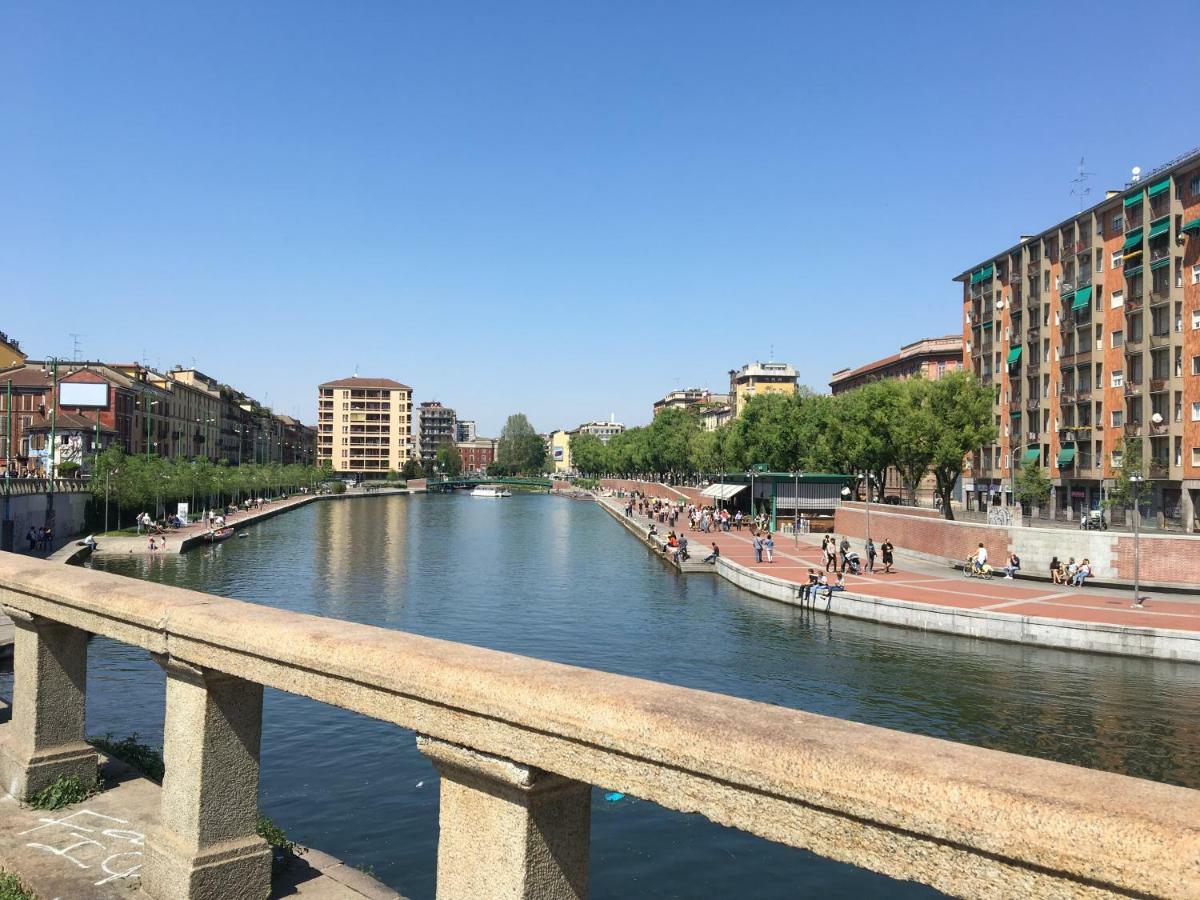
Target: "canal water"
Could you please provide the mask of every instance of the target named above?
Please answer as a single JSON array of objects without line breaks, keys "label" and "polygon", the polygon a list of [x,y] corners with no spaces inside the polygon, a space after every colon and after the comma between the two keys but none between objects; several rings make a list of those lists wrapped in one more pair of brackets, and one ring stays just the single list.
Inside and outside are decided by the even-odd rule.
[{"label": "canal water", "polygon": [[[501,501],[418,494],[311,504],[248,529],[248,537],[178,556],[100,561],[109,571],[271,605],[719,692],[911,732],[1200,788],[1200,667],[1062,652],[909,631],[825,616],[757,598],[712,576],[675,576],[596,505],[543,495],[518,496]],[[434,894],[438,786],[434,769],[416,750],[411,732],[269,689],[264,712],[262,807],[295,838],[365,868],[412,899]],[[593,897],[921,897],[936,893],[782,847],[629,797],[609,802],[599,790],[594,796],[591,880]],[[143,652],[98,638],[89,649],[88,732],[136,733],[161,746],[164,676]]]}]

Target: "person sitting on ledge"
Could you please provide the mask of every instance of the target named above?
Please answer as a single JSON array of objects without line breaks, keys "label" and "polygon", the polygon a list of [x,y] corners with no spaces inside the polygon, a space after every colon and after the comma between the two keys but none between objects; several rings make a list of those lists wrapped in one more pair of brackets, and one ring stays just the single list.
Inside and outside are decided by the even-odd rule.
[{"label": "person sitting on ledge", "polygon": [[711,545],[712,549],[711,553],[703,559],[703,563],[714,564],[714,566],[716,561],[720,556],[719,546],[714,542]]},{"label": "person sitting on ledge", "polygon": [[1013,551],[1009,556],[1008,563],[1002,568],[1005,573],[1005,578],[1009,580],[1013,579],[1014,575],[1020,568],[1020,560],[1018,555]]},{"label": "person sitting on ledge", "polygon": [[1061,584],[1065,583],[1062,564],[1058,557],[1054,555],[1049,565],[1049,571],[1053,584]]},{"label": "person sitting on ledge", "polygon": [[840,572],[837,575],[836,583],[826,586],[826,594],[827,602],[831,600],[833,591],[845,591],[844,577],[844,573]]},{"label": "person sitting on ledge", "polygon": [[1092,575],[1092,571],[1090,566],[1090,562],[1088,558],[1084,558],[1076,571],[1071,583],[1073,586],[1080,587],[1084,586],[1086,579]]}]

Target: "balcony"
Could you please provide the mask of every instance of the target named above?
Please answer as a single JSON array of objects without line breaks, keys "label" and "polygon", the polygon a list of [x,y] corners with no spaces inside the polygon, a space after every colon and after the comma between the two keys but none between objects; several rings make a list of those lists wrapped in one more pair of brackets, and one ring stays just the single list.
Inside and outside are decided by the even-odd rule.
[{"label": "balcony", "polygon": [[1141,437],[1142,433],[1142,423],[1139,421],[1131,421],[1124,424],[1123,428],[1125,436],[1130,437]]},{"label": "balcony", "polygon": [[1025,401],[1027,410],[1036,411],[1040,408],[1041,400],[1037,397],[1030,397]]},{"label": "balcony", "polygon": [[1026,368],[1027,374],[1030,374],[1038,372],[1040,368],[1040,360],[1036,358],[1030,358],[1026,364]]},{"label": "balcony", "polygon": [[1019,397],[1014,399],[1009,402],[1008,407],[1010,412],[1019,412],[1022,408],[1022,402]]},{"label": "balcony", "polygon": [[1010,346],[1017,346],[1023,343],[1023,338],[1021,330],[1014,330],[1010,336]]},{"label": "balcony", "polygon": [[1141,396],[1142,392],[1142,385],[1141,381],[1128,381],[1124,386],[1124,394],[1126,397]]},{"label": "balcony", "polygon": [[1091,360],[1093,351],[1091,345],[1089,344],[1086,346],[1082,347],[1076,351],[1074,358],[1075,363],[1078,365],[1089,363]]},{"label": "balcony", "polygon": [[1149,389],[1151,393],[1157,393],[1167,391],[1167,380],[1164,376],[1163,378],[1152,378],[1149,383]]},{"label": "balcony", "polygon": [[1163,348],[1169,346],[1171,338],[1171,332],[1168,330],[1159,332],[1152,332],[1149,338],[1149,346],[1153,349]]},{"label": "balcony", "polygon": [[1151,479],[1161,480],[1169,477],[1169,466],[1165,460],[1151,460],[1147,467],[1147,477]]},{"label": "balcony", "polygon": [[1040,433],[1035,430],[1028,432],[1026,436],[1029,443],[1034,443],[1039,441],[1040,437]]},{"label": "balcony", "polygon": [[1169,424],[1165,422],[1156,423],[1152,421],[1149,427],[1149,432],[1151,435],[1158,436],[1169,434]]},{"label": "balcony", "polygon": [[1140,354],[1143,350],[1143,339],[1139,337],[1137,338],[1127,338],[1124,344],[1124,352],[1126,356],[1135,355]]},{"label": "balcony", "polygon": [[1131,297],[1125,300],[1124,306],[1126,312],[1132,312],[1141,309],[1143,305],[1143,300],[1140,295],[1135,297]]},{"label": "balcony", "polygon": [[1079,403],[1090,401],[1092,394],[1092,390],[1091,386],[1082,386],[1077,388],[1075,394],[1075,402]]}]

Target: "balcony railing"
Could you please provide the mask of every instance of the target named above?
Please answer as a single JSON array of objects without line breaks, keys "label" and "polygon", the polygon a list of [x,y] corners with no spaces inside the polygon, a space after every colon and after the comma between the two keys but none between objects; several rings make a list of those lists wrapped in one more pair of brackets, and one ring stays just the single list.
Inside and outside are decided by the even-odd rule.
[{"label": "balcony railing", "polygon": [[1142,395],[1142,383],[1139,381],[1127,381],[1124,386],[1124,393],[1125,397],[1138,396]]},{"label": "balcony railing", "polygon": [[[587,896],[592,785],[618,790],[670,809],[698,813],[732,828],[963,896],[995,895],[997,868],[1035,895],[1066,895],[1081,888],[1118,895],[1181,896],[1194,881],[1194,860],[1179,824],[1192,821],[1200,798],[1193,790],[945,741],[694,690],[167,587],[152,592],[116,575],[0,554],[0,587],[15,630],[13,714],[6,737],[6,785],[25,798],[64,775],[94,780],[98,754],[85,743],[85,692],[90,633],[151,651],[167,679],[163,752],[170,777],[162,786],[158,824],[147,841],[141,885],[149,898],[262,897],[269,892],[271,850],[255,835],[264,685],[417,731],[417,745],[441,775],[437,885],[449,896]],[[1076,825],[1068,845],[1044,823],[1060,820],[1065,808]]]},{"label": "balcony railing", "polygon": [[1124,345],[1124,352],[1126,356],[1140,354],[1144,349],[1142,337],[1136,338],[1126,338]]},{"label": "balcony railing", "polygon": [[1008,406],[1010,412],[1016,412],[1020,411],[1022,407],[1022,400],[1018,397],[1009,402]]},{"label": "balcony railing", "polygon": [[1124,305],[1126,312],[1131,312],[1142,308],[1143,304],[1142,298],[1140,295],[1136,297],[1130,297],[1125,300]]},{"label": "balcony railing", "polygon": [[1150,424],[1149,429],[1150,434],[1157,436],[1164,435],[1169,433],[1169,423],[1165,422],[1156,423],[1152,421]]},{"label": "balcony railing", "polygon": [[1128,437],[1140,437],[1142,434],[1142,423],[1139,421],[1131,421],[1125,423],[1123,427],[1124,434]]},{"label": "balcony railing", "polygon": [[1167,462],[1162,460],[1152,460],[1147,467],[1147,476],[1152,479],[1165,479],[1169,477],[1169,466]]},{"label": "balcony railing", "polygon": [[1165,377],[1157,378],[1151,378],[1149,382],[1149,389],[1151,393],[1163,392],[1167,390],[1168,382]]}]

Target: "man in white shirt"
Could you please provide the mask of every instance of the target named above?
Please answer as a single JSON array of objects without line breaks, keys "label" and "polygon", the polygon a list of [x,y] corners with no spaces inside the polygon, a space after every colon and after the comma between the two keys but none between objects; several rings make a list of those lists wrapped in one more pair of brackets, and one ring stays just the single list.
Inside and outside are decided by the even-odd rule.
[{"label": "man in white shirt", "polygon": [[987,562],[988,556],[986,548],[983,543],[980,543],[975,557],[975,564],[977,571],[983,571],[984,568]]}]

